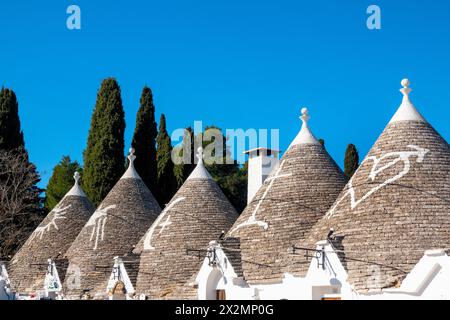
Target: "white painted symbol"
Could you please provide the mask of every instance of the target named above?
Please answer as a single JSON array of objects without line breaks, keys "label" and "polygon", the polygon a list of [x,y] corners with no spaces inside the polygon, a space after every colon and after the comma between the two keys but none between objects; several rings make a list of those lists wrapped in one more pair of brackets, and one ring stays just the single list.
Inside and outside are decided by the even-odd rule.
[{"label": "white painted symbol", "polygon": [[184,200],[185,200],[184,196],[176,199],[169,204],[158,217],[152,225],[149,230],[144,240],[144,250],[154,250],[155,248],[151,243],[155,230],[158,227],[162,227],[162,228],[159,233],[160,235],[162,231],[163,231],[165,227],[173,223],[169,221],[170,219],[170,214],[167,220],[163,223],[160,224],[160,223],[171,209],[172,209],[174,205]]},{"label": "white painted symbol", "polygon": [[279,175],[284,165],[285,161],[284,159],[279,167],[273,175],[266,179],[269,183],[265,191],[262,196],[259,200],[257,204],[250,217],[244,222],[240,224],[234,228],[230,231],[230,235],[242,227],[246,227],[252,225],[256,225],[261,227],[265,230],[267,230],[268,226],[267,222],[257,220],[256,215],[263,201],[265,200],[268,193],[277,179],[288,177],[293,175],[291,174],[285,174]]},{"label": "white painted symbol", "polygon": [[41,240],[45,232],[50,232],[52,225],[56,230],[60,230],[59,229],[56,222],[57,220],[66,219],[65,215],[67,210],[72,206],[70,204],[62,208],[58,206],[54,208],[50,214],[52,214],[53,215],[51,221],[45,225],[37,227],[31,236],[31,241],[35,239],[38,235],[40,240]]},{"label": "white painted symbol", "polygon": [[87,222],[86,227],[90,227],[91,226],[93,227],[90,239],[91,243],[95,238],[94,248],[92,249],[96,250],[98,245],[99,240],[102,241],[104,240],[104,234],[105,226],[107,219],[107,212],[112,209],[116,208],[116,205],[109,205],[108,207],[102,208],[97,209]]},{"label": "white painted symbol", "polygon": [[173,223],[170,220],[171,216],[169,215],[167,219],[162,223],[160,225],[161,228],[158,234],[160,234],[164,231],[165,227],[170,225]]},{"label": "white painted symbol", "polygon": [[[369,179],[374,181],[377,175],[400,161],[403,161],[404,165],[403,169],[396,175],[386,180],[382,183],[369,190],[365,195],[358,200],[356,200],[355,191],[353,185],[353,179],[356,175],[356,173],[348,183],[348,189],[342,197],[335,204],[325,216],[328,219],[333,216],[338,205],[348,196],[350,196],[350,206],[352,210],[362,202],[379,190],[387,185],[392,183],[401,178],[409,172],[411,166],[410,157],[415,156],[417,157],[416,162],[421,163],[429,150],[413,145],[406,146],[416,151],[410,151],[394,152],[388,153],[379,158],[374,156],[368,157],[361,163],[361,167],[366,161],[373,161],[373,165],[369,173]],[[397,157],[385,165],[378,168],[379,163],[383,160],[390,157]]]}]

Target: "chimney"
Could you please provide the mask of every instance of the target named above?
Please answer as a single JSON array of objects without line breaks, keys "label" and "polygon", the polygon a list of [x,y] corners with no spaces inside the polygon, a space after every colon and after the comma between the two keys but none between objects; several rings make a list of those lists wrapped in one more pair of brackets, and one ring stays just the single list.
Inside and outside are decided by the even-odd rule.
[{"label": "chimney", "polygon": [[244,152],[244,154],[248,154],[249,157],[248,162],[248,185],[247,204],[251,202],[254,196],[269,175],[273,169],[277,167],[279,163],[279,159],[278,159],[280,151],[266,148],[256,148]]}]

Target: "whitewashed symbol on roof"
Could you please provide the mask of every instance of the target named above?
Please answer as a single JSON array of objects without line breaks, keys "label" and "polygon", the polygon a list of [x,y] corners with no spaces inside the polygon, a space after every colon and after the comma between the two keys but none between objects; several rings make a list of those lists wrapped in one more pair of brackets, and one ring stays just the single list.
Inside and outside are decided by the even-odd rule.
[{"label": "whitewashed symbol on roof", "polygon": [[91,226],[93,227],[90,239],[91,243],[95,238],[94,246],[93,249],[96,250],[98,245],[99,240],[103,242],[104,236],[104,232],[105,226],[107,219],[107,212],[112,209],[116,208],[116,205],[109,205],[108,207],[102,208],[97,209],[94,213],[90,218],[86,224],[86,228]]},{"label": "whitewashed symbol on roof", "polygon": [[288,177],[292,175],[292,173],[279,175],[284,166],[285,160],[283,160],[279,167],[275,172],[273,176],[271,176],[266,180],[269,184],[266,189],[262,196],[259,200],[256,206],[251,215],[247,220],[242,223],[238,225],[230,231],[230,236],[236,231],[241,228],[253,225],[261,226],[264,230],[268,230],[268,226],[267,222],[263,221],[257,220],[256,215],[261,205],[266,199],[268,193],[272,187],[275,181],[282,178]]},{"label": "whitewashed symbol on roof", "polygon": [[159,234],[163,233],[164,228],[171,224],[170,219],[170,214],[164,223],[160,223],[174,206],[178,203],[186,199],[184,198],[186,197],[179,197],[171,202],[157,218],[150,228],[144,240],[144,250],[154,250],[155,248],[151,243],[154,233],[157,227],[161,227]]},{"label": "whitewashed symbol on roof", "polygon": [[54,208],[50,214],[52,215],[51,221],[46,224],[47,225],[37,227],[31,236],[31,241],[35,239],[38,235],[40,240],[41,240],[45,232],[50,232],[52,225],[56,230],[60,230],[59,229],[56,222],[57,220],[66,219],[65,215],[67,210],[72,206],[70,204],[62,208],[58,205]]},{"label": "whitewashed symbol on roof", "polygon": [[[403,161],[404,165],[402,170],[396,175],[386,180],[382,183],[372,188],[363,196],[360,199],[356,200],[355,191],[353,184],[353,179],[356,175],[356,174],[351,178],[348,184],[348,189],[345,193],[328,212],[325,217],[329,219],[333,216],[338,205],[348,196],[350,197],[350,206],[352,210],[362,202],[372,195],[374,193],[386,186],[405,176],[409,171],[411,167],[410,157],[416,156],[416,163],[421,163],[424,159],[425,155],[430,151],[427,149],[412,145],[407,146],[415,151],[406,151],[386,153],[379,158],[374,156],[368,157],[362,162],[360,166],[369,161],[373,161],[373,165],[369,173],[369,179],[374,181],[377,175],[400,161]],[[382,166],[378,167],[381,161],[394,156],[393,160]]]},{"label": "whitewashed symbol on roof", "polygon": [[167,226],[171,225],[173,223],[170,220],[171,216],[169,215],[166,220],[162,223],[160,224],[161,228],[158,234],[161,234]]}]

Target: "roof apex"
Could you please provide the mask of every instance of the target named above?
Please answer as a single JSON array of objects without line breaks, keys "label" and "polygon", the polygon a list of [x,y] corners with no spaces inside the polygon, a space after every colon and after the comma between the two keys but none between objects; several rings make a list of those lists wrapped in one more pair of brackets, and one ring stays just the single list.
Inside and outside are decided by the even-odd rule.
[{"label": "roof apex", "polygon": [[211,175],[209,173],[205,167],[203,163],[203,157],[204,157],[203,153],[203,149],[204,148],[200,147],[197,150],[197,154],[198,162],[196,166],[189,176],[186,180],[187,181],[191,179],[212,179]]},{"label": "roof apex", "polygon": [[310,129],[308,123],[308,119],[309,121],[310,117],[308,113],[308,109],[305,107],[301,109],[302,116],[301,114],[300,118],[302,121],[302,125],[301,129],[289,147],[300,144],[320,144],[320,142],[315,138]]},{"label": "roof apex", "polygon": [[71,195],[73,196],[86,197],[85,193],[84,193],[79,184],[80,175],[79,172],[75,172],[74,174],[74,178],[75,182],[73,186],[68,192],[66,195],[67,196]]},{"label": "roof apex", "polygon": [[129,158],[129,164],[128,168],[121,178],[122,179],[128,178],[137,179],[141,179],[141,178],[135,169],[134,165],[134,161],[136,158],[135,154],[134,156],[135,150],[134,148],[130,148],[129,151],[128,160]]},{"label": "roof apex", "polygon": [[423,117],[418,111],[410,100],[409,95],[412,90],[413,89],[409,88],[410,83],[408,79],[403,79],[401,82],[402,87],[400,91],[403,95],[403,99],[400,106],[392,118],[389,123],[404,121],[418,121],[427,122]]}]

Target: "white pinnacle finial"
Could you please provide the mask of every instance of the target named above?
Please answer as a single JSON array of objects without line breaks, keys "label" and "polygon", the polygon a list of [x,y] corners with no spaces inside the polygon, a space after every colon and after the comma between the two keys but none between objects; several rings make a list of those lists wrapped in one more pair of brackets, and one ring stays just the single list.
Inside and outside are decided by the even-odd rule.
[{"label": "white pinnacle finial", "polygon": [[80,186],[80,180],[81,176],[79,172],[77,171],[75,171],[73,177],[75,181],[74,185],[73,186],[66,195],[66,196],[71,195],[76,196],[85,197],[85,195]]},{"label": "white pinnacle finial", "polygon": [[401,104],[397,111],[392,118],[390,122],[391,123],[403,121],[421,121],[426,122],[424,118],[420,114],[414,106],[409,97],[409,95],[412,90],[409,86],[410,86],[410,81],[406,78],[401,81],[402,89],[401,87],[400,91],[403,95],[402,103]]},{"label": "white pinnacle finial", "polygon": [[401,81],[401,84],[403,88],[400,89],[400,91],[404,96],[404,98],[408,98],[409,100],[409,94],[412,90],[410,87],[409,89],[410,81],[406,78]]},{"label": "white pinnacle finial", "polygon": [[136,158],[135,154],[134,156],[135,150],[132,146],[129,150],[129,154],[127,157],[129,161],[129,165],[128,168],[124,174],[121,179],[126,178],[128,178],[141,179],[134,167],[134,161]]},{"label": "white pinnacle finial", "polygon": [[212,178],[205,167],[203,163],[203,159],[204,155],[202,146],[197,149],[197,153],[196,156],[198,160],[198,162],[196,166],[192,172],[189,176],[186,181],[192,179],[212,179]]},{"label": "white pinnacle finial", "polygon": [[80,175],[78,171],[75,172],[73,178],[74,176],[75,183],[76,185],[80,185],[79,184]]},{"label": "white pinnacle finial", "polygon": [[310,118],[308,110],[308,108],[304,107],[301,110],[301,114],[300,119],[302,120],[302,124],[300,132],[298,134],[289,147],[299,144],[320,144],[318,141],[311,132],[309,127],[308,122]]},{"label": "white pinnacle finial", "polygon": [[304,122],[302,123],[307,123],[310,118],[308,111],[309,110],[305,107],[304,106],[301,110],[301,114],[300,119]]},{"label": "white pinnacle finial", "polygon": [[203,162],[203,148],[201,147],[200,146],[197,150],[197,154],[196,156],[198,160],[198,162]]},{"label": "white pinnacle finial", "polygon": [[132,165],[132,164],[136,158],[135,154],[134,156],[135,150],[135,149],[131,147],[129,150],[129,153],[128,158],[130,161],[130,165]]}]

